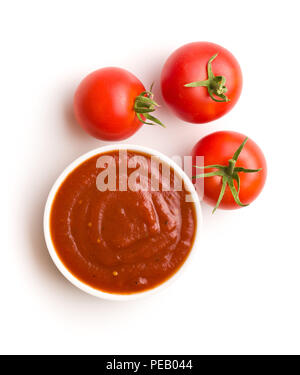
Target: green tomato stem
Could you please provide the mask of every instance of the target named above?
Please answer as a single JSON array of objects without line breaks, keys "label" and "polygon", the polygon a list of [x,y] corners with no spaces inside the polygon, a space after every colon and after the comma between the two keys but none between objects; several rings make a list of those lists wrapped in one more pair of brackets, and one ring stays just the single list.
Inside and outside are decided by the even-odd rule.
[{"label": "green tomato stem", "polygon": [[163,127],[165,127],[165,125],[157,118],[152,115],[150,115],[150,112],[154,112],[159,105],[153,100],[154,95],[151,90],[152,90],[153,85],[152,83],[150,90],[151,91],[145,91],[143,92],[135,98],[134,106],[134,110],[140,122],[141,122],[148,125],[159,125]]},{"label": "green tomato stem", "polygon": [[[240,188],[240,180],[239,173],[256,173],[262,170],[262,168],[256,169],[249,169],[241,167],[235,167],[237,161],[239,156],[243,149],[249,137],[246,137],[245,139],[236,151],[231,159],[229,159],[227,166],[217,164],[201,167],[197,166],[193,166],[201,169],[213,168],[217,170],[207,173],[203,173],[193,176],[193,178],[202,178],[218,176],[221,177],[222,185],[218,200],[214,208],[212,213],[214,213],[219,206],[225,193],[226,187],[228,186],[235,201],[238,205],[242,207],[247,206],[247,204],[243,204],[240,200],[239,196]],[[237,190],[234,184],[234,179],[237,184]]]},{"label": "green tomato stem", "polygon": [[233,176],[234,171],[236,162],[236,160],[232,159],[230,159],[229,162],[228,169],[227,167],[227,172],[229,176]]},{"label": "green tomato stem", "polygon": [[209,60],[207,66],[207,74],[208,78],[207,80],[199,81],[192,82],[184,85],[186,87],[207,87],[208,93],[212,100],[216,101],[217,102],[229,102],[230,100],[225,94],[227,91],[227,87],[225,86],[226,82],[226,78],[223,76],[215,76],[212,70],[212,61],[216,58],[218,54],[214,54]]}]

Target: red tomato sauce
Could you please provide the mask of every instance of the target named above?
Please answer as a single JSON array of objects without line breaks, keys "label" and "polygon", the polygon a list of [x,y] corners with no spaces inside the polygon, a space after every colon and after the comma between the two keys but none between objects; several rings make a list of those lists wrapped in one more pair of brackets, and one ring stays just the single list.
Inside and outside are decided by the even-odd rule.
[{"label": "red tomato sauce", "polygon": [[[126,190],[121,192],[119,188],[119,151],[104,153],[113,157],[116,163],[116,191],[100,191],[96,185],[97,176],[106,168],[96,168],[97,159],[104,154],[99,154],[82,163],[69,174],[58,189],[52,205],[50,217],[50,225],[51,237],[58,256],[66,267],[77,279],[94,288],[108,293],[127,294],[136,293],[156,287],[171,277],[184,263],[192,247],[195,235],[197,223],[194,202],[186,202],[186,195],[189,193],[183,185],[181,191],[175,191],[174,184],[175,172],[171,167],[170,174],[170,191],[164,191],[164,181],[162,175],[162,165],[157,166],[155,173],[159,176],[159,191]],[[150,169],[151,156],[134,151],[128,151],[128,161],[132,156],[139,155],[144,156],[149,166],[148,180],[150,185],[151,175],[154,171]],[[127,167],[128,177],[137,168],[131,168]]]}]

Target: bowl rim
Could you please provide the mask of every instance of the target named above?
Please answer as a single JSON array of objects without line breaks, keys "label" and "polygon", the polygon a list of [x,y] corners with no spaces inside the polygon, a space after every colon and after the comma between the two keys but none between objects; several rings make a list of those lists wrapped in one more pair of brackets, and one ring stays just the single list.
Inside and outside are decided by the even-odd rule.
[{"label": "bowl rim", "polygon": [[[61,173],[55,181],[51,188],[46,201],[43,220],[44,236],[48,251],[52,260],[58,269],[68,281],[78,288],[87,293],[96,297],[108,300],[118,301],[133,300],[143,297],[152,295],[165,289],[179,277],[191,261],[192,256],[194,255],[195,249],[199,247],[200,239],[200,231],[202,224],[202,212],[199,198],[192,182],[186,174],[174,160],[160,152],[152,148],[144,146],[131,144],[121,144],[116,143],[109,145],[101,146],[83,154],[70,163]],[[179,269],[170,277],[165,281],[154,288],[136,293],[128,294],[123,294],[111,293],[99,290],[83,282],[73,275],[63,263],[56,252],[55,247],[52,241],[50,230],[50,215],[53,202],[57,192],[61,185],[70,173],[81,164],[95,155],[104,153],[117,150],[130,150],[156,156],[169,165],[178,173],[183,180],[187,189],[192,196],[194,202],[197,220],[195,237],[192,248],[186,259]]]}]

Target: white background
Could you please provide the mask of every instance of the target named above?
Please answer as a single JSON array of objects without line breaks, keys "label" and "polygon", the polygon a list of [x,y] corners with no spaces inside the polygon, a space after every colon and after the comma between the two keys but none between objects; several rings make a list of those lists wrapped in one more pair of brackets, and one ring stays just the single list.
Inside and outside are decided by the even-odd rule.
[{"label": "white background", "polygon": [[[1,143],[0,225],[2,242],[0,264],[0,352],[14,354],[147,354],[156,353],[215,354],[300,353],[300,299],[299,192],[300,92],[299,1],[169,1],[165,0],[155,1],[34,1],[1,1],[0,17],[1,58],[0,63]],[[72,96],[79,81],[88,73],[98,68],[113,65],[128,69],[139,77],[148,88],[154,79],[156,100],[162,103],[159,87],[159,75],[164,61],[173,50],[186,43],[199,40],[213,41],[229,49],[241,63],[244,79],[243,93],[238,103],[230,113],[215,122],[203,125],[186,124],[172,116],[167,108],[161,108],[157,114],[169,127],[165,130],[159,127],[144,127],[127,142],[153,147],[170,156],[188,154],[194,145],[204,134],[223,129],[236,130],[249,136],[261,146],[268,161],[268,181],[260,197],[249,207],[234,211],[219,211],[212,217],[210,207],[203,205],[204,224],[202,234],[202,246],[198,249],[193,263],[176,283],[160,295],[127,303],[107,302],[85,294],[66,281],[52,263],[44,243],[42,228],[43,209],[49,189],[64,167],[80,155],[105,143],[90,137],[73,121]]]}]

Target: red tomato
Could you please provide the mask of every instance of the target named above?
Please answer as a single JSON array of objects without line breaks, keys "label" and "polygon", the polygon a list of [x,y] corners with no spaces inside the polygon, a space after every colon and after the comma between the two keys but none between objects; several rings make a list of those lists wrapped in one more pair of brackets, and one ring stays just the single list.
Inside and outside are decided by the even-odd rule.
[{"label": "red tomato", "polygon": [[[194,168],[195,174],[201,177],[204,173],[209,175],[204,176],[204,201],[211,205],[225,209],[236,209],[249,204],[259,195],[265,183],[267,172],[266,160],[261,150],[256,143],[242,134],[230,131],[220,131],[208,135],[201,139],[195,146],[192,152],[193,160],[193,165],[197,165],[196,156],[204,156],[204,166],[218,166],[213,168]],[[238,187],[238,179],[240,182],[240,191]],[[230,188],[230,184],[234,184],[234,188]],[[224,189],[222,197],[222,185]]]},{"label": "red tomato", "polygon": [[154,111],[157,104],[153,100],[153,95],[150,91],[146,91],[142,83],[132,74],[124,69],[113,67],[108,67],[97,70],[85,77],[79,85],[75,93],[74,100],[74,109],[76,118],[80,125],[89,133],[95,137],[104,140],[121,140],[127,138],[136,132],[145,121],[147,119],[153,122],[161,124],[157,119],[148,113]]},{"label": "red tomato", "polygon": [[[204,123],[215,120],[231,110],[236,103],[241,93],[242,85],[242,75],[240,67],[236,59],[230,52],[219,45],[207,42],[194,42],[181,47],[171,54],[164,66],[161,75],[161,87],[163,96],[166,102],[180,119],[193,123]],[[190,87],[185,86],[190,83]]]}]

